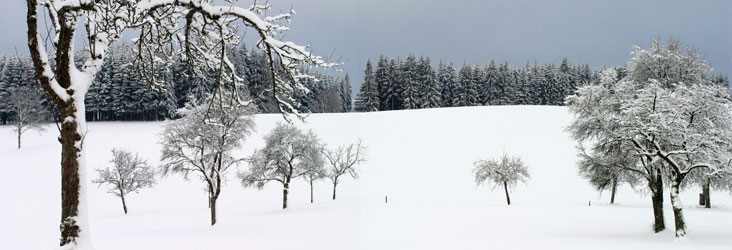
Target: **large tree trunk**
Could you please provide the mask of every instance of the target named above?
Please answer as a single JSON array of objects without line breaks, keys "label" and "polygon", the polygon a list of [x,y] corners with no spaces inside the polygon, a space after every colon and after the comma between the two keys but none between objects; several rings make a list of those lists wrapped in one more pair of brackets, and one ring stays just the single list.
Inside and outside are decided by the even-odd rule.
[{"label": "large tree trunk", "polygon": [[704,203],[706,208],[711,208],[710,189],[710,183],[708,180],[703,186],[703,192]]},{"label": "large tree trunk", "polygon": [[660,170],[659,170],[655,179],[655,181],[648,183],[650,189],[652,193],[651,195],[654,215],[654,232],[658,233],[665,230],[665,224],[663,210],[663,186],[662,179],[660,174]]},{"label": "large tree trunk", "polygon": [[509,205],[511,204],[510,199],[509,192],[507,186],[507,182],[504,181],[504,188],[506,196],[508,206]]},{"label": "large tree trunk", "polygon": [[612,182],[611,195],[610,204],[614,204],[617,188],[617,177],[613,178]]},{"label": "large tree trunk", "polygon": [[122,203],[124,212],[126,215],[128,212],[125,200],[125,198],[124,194],[120,196],[121,198]]},{"label": "large tree trunk", "polygon": [[62,107],[61,112],[61,120],[64,121],[61,126],[61,134],[59,140],[62,144],[61,171],[62,184],[61,191],[62,198],[61,235],[61,246],[76,242],[78,246],[77,238],[80,238],[80,233],[88,229],[85,222],[87,216],[84,210],[86,209],[85,180],[85,169],[82,148],[82,137],[80,132],[84,122],[84,117],[77,114],[83,114],[83,108],[80,108],[82,112],[78,112],[77,108],[72,98],[66,107]]},{"label": "large tree trunk", "polygon": [[[62,122],[59,140],[62,149],[61,162],[61,223],[60,227],[61,235],[60,245],[66,249],[92,249],[87,221],[86,204],[86,187],[85,182],[86,174],[82,135],[86,130],[84,103],[84,97],[93,77],[88,77],[75,78],[80,74],[71,74],[72,70],[76,70],[73,60],[73,41],[76,25],[76,17],[66,16],[59,16],[60,29],[57,34],[55,75],[48,76],[52,73],[46,71],[49,67],[45,50],[39,42],[37,0],[27,0],[27,29],[28,44],[38,82],[58,108]],[[80,87],[78,89],[74,88],[73,84]],[[51,86],[54,81],[58,85]],[[63,97],[58,95],[63,92]]]},{"label": "large tree trunk", "polygon": [[679,196],[680,188],[680,184],[683,177],[677,176],[672,179],[670,194],[670,197],[673,209],[674,214],[675,228],[675,234],[676,238],[683,238],[686,234],[686,227],[685,220],[683,214],[682,204]]}]

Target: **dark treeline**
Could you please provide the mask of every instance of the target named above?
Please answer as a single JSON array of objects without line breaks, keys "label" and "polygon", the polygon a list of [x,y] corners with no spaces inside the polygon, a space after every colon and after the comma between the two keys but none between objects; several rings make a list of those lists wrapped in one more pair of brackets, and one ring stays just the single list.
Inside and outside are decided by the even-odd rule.
[{"label": "dark treeline", "polygon": [[[523,67],[511,67],[505,62],[497,65],[493,60],[486,66],[464,64],[457,70],[452,62],[441,61],[436,69],[432,68],[429,57],[421,57],[417,59],[413,54],[402,60],[380,56],[375,66],[368,60],[364,76],[364,80],[356,99],[354,110],[364,112],[372,111],[448,107],[491,105],[564,105],[564,98],[573,93],[580,86],[596,81],[597,71],[593,71],[587,64],[571,65],[566,58],[557,66],[553,63],[541,64],[527,64]],[[729,83],[724,76],[714,76],[715,81]]]},{"label": "dark treeline", "polygon": [[[182,107],[193,98],[200,99],[212,92],[216,85],[218,72],[214,70],[194,74],[184,60],[176,60],[172,65],[156,70],[157,84],[153,85],[142,79],[132,63],[136,55],[131,46],[127,44],[122,44],[111,47],[104,64],[86,96],[86,117],[90,121],[141,120],[162,120],[176,117],[176,110]],[[305,84],[310,91],[296,90],[294,96],[301,105],[300,110],[304,112],[348,112],[351,108],[351,89],[348,74],[344,77],[336,77],[304,69],[318,80],[305,80]],[[265,54],[256,50],[249,51],[243,45],[230,51],[229,56],[237,71],[243,77],[246,88],[242,91],[252,97],[260,113],[274,113],[279,111],[271,92],[271,75]],[[28,56],[5,55],[0,57],[0,123],[5,124],[12,118],[12,111],[8,109],[6,101],[9,89],[17,87],[29,87],[38,91],[42,91],[36,83],[32,63]],[[79,50],[75,57],[78,65],[89,54]]]}]

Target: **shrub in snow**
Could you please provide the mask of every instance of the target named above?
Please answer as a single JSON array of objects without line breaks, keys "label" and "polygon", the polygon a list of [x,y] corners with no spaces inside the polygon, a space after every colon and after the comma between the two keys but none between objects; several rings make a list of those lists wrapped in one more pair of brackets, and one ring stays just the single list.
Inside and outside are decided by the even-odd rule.
[{"label": "shrub in snow", "polygon": [[333,185],[333,190],[332,199],[336,200],[336,189],[341,177],[347,174],[356,180],[358,177],[357,166],[366,161],[364,153],[366,148],[361,143],[360,138],[358,142],[346,145],[339,146],[338,148],[332,149],[323,148],[323,153],[328,161],[330,166],[327,169],[326,175]]},{"label": "shrub in snow", "polygon": [[250,166],[248,170],[244,172],[240,172],[239,176],[244,187],[255,187],[261,190],[269,181],[275,181],[281,183],[283,187],[283,197],[282,208],[286,209],[288,205],[287,200],[291,181],[296,178],[310,174],[317,170],[317,166],[322,164],[315,161],[323,161],[318,156],[321,145],[315,134],[311,131],[305,133],[289,123],[279,123],[270,133],[265,136],[265,147],[256,151],[248,161]]},{"label": "shrub in snow", "polygon": [[21,135],[29,130],[35,130],[40,133],[45,131],[43,124],[49,117],[49,112],[42,105],[42,103],[45,99],[42,93],[37,90],[37,89],[29,87],[16,87],[8,90],[8,101],[9,111],[13,113],[12,122],[15,128],[14,129],[17,134],[17,146],[19,150],[21,147]]},{"label": "shrub in snow", "polygon": [[509,190],[514,188],[518,182],[527,183],[530,177],[527,166],[523,162],[520,157],[514,157],[504,153],[504,154],[500,159],[482,160],[475,161],[473,171],[476,184],[479,185],[486,183],[492,183],[494,188],[501,186],[504,188],[508,205],[510,205],[510,201]]},{"label": "shrub in snow", "polygon": [[161,144],[162,144],[161,167],[163,175],[175,173],[181,174],[187,179],[191,173],[197,176],[205,183],[208,199],[212,226],[216,223],[216,202],[221,192],[221,186],[228,170],[237,165],[244,160],[233,156],[233,151],[240,148],[244,139],[254,130],[254,121],[249,108],[228,97],[228,93],[221,93],[218,95],[209,97],[206,101],[194,104],[189,104],[179,112],[183,118],[167,122],[164,128]]},{"label": "shrub in snow", "polygon": [[124,213],[127,214],[128,211],[125,198],[126,195],[133,192],[138,193],[143,188],[150,187],[155,184],[154,170],[147,163],[147,161],[142,159],[137,155],[123,149],[112,149],[113,159],[109,162],[113,164],[110,168],[96,170],[99,175],[97,179],[93,180],[93,183],[98,183],[100,186],[104,184],[110,185],[108,192],[121,198]]}]

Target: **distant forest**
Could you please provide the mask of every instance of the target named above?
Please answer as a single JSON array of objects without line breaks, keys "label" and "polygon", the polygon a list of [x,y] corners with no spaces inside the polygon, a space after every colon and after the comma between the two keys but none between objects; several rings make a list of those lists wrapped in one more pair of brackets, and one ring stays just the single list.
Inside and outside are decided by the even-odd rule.
[{"label": "distant forest", "polygon": [[[597,74],[602,69],[592,70],[587,64],[571,65],[566,58],[557,66],[552,63],[542,64],[528,63],[523,67],[511,67],[505,62],[498,65],[493,61],[484,66],[464,64],[457,70],[452,62],[439,61],[437,69],[433,69],[429,57],[421,57],[417,59],[414,55],[410,55],[404,60],[379,56],[375,68],[369,59],[366,65],[363,82],[355,102],[355,110],[362,112],[447,107],[493,105],[564,105],[565,97],[574,93],[577,88],[597,81]],[[714,75],[711,81],[729,86],[729,82],[726,76]],[[625,69],[618,67],[619,74],[624,74]]]},{"label": "distant forest", "polygon": [[[565,58],[559,65],[528,63],[522,67],[511,67],[506,62],[498,64],[492,61],[486,66],[464,64],[457,70],[452,62],[440,61],[436,69],[432,67],[431,58],[411,55],[404,60],[380,56],[374,66],[369,59],[366,65],[364,79],[355,101],[350,100],[352,92],[348,73],[343,77],[337,77],[314,71],[307,72],[319,80],[305,80],[310,92],[295,91],[294,97],[301,105],[299,109],[303,112],[323,113],[328,112],[348,112],[352,110],[362,112],[447,107],[493,105],[564,105],[564,99],[579,87],[597,81],[597,70],[593,70],[586,64],[572,65]],[[158,71],[156,77],[162,84],[152,86],[142,79],[133,65],[134,53],[130,45],[122,44],[110,48],[107,59],[86,97],[86,118],[90,121],[161,120],[177,117],[175,112],[193,98],[202,98],[215,88],[217,72],[213,71],[193,74],[184,61],[180,60]],[[244,79],[246,88],[244,92],[252,97],[259,113],[274,113],[279,111],[270,91],[271,80],[266,55],[258,50],[249,51],[244,45],[230,51],[229,58]],[[13,118],[13,111],[6,102],[13,88],[26,88],[42,92],[36,82],[30,58],[26,56],[2,55],[0,59],[0,123],[5,124]],[[711,76],[714,82],[729,85],[728,77],[720,75]],[[79,64],[88,53],[78,52],[76,57]],[[623,74],[624,69],[620,66],[617,71]]]},{"label": "distant forest", "polygon": [[[177,109],[181,108],[192,98],[202,98],[214,90],[218,72],[212,71],[194,75],[183,60],[178,60],[168,67],[162,68],[155,76],[162,84],[152,86],[142,79],[133,65],[134,53],[130,45],[122,44],[110,48],[108,55],[102,68],[86,96],[86,117],[90,121],[141,120],[162,120],[175,117]],[[304,112],[346,112],[351,110],[351,88],[348,75],[344,77],[336,77],[315,71],[306,72],[316,77],[319,81],[305,80],[305,84],[311,91],[306,93],[296,90],[294,96],[301,104],[300,110]],[[248,51],[244,45],[230,51],[229,58],[244,79],[247,88],[243,91],[252,97],[260,113],[280,112],[270,91],[271,81],[270,70],[264,53],[257,50]],[[25,87],[38,91],[42,91],[37,84],[30,56],[4,55],[0,57],[0,122],[5,125],[12,117],[13,113],[6,101],[11,89]],[[77,64],[81,63],[88,54],[78,51],[76,56]]]}]

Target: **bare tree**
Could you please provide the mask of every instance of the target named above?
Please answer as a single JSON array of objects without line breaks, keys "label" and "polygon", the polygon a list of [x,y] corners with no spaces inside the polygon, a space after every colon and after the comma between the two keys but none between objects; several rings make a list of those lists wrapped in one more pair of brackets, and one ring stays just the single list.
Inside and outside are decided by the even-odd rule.
[{"label": "bare tree", "polygon": [[303,162],[303,167],[306,172],[303,176],[309,184],[310,188],[310,203],[314,203],[314,196],[313,192],[314,182],[321,179],[326,178],[326,170],[324,167],[325,162],[324,162],[322,154],[319,150],[309,150],[308,154],[304,157],[307,159]]},{"label": "bare tree", "polygon": [[329,178],[333,185],[333,190],[332,199],[336,200],[336,191],[341,177],[347,174],[356,180],[358,177],[358,173],[356,167],[360,164],[366,161],[364,153],[365,154],[366,147],[362,145],[360,138],[358,142],[346,145],[342,145],[335,149],[327,149],[325,148],[321,151],[330,164],[330,166],[327,170],[326,176]]},{"label": "bare tree", "polygon": [[[327,68],[336,66],[314,55],[304,46],[278,39],[289,29],[288,24],[295,11],[267,16],[268,4],[254,4],[249,7],[236,6],[235,0],[227,0],[224,5],[215,5],[220,1],[208,0],[93,0],[68,1],[61,0],[27,0],[27,13],[26,20],[28,45],[38,81],[60,113],[61,126],[60,131],[62,180],[61,245],[68,249],[84,248],[88,244],[85,205],[85,176],[83,141],[86,131],[84,98],[105,59],[108,47],[126,31],[133,30],[138,34],[134,41],[137,53],[135,62],[140,77],[153,85],[159,84],[160,79],[155,78],[155,70],[175,59],[186,61],[198,74],[204,71],[200,68],[218,70],[218,83],[231,82],[231,89],[241,89],[243,81],[228,58],[227,51],[240,42],[239,23],[255,31],[247,33],[259,36],[258,48],[266,53],[272,78],[271,94],[282,112],[297,112],[298,103],[292,98],[293,90],[307,89],[299,80],[311,77],[301,73],[298,69],[303,63]],[[85,44],[89,47],[83,50],[88,54],[78,68],[74,61],[76,44]],[[75,42],[79,26],[85,31],[84,43]],[[48,17],[48,27],[39,29],[39,17]]]},{"label": "bare tree", "polygon": [[475,176],[475,182],[479,185],[487,182],[494,184],[494,188],[499,186],[503,186],[506,194],[507,204],[510,205],[509,189],[514,188],[518,182],[526,183],[530,177],[527,166],[523,162],[520,157],[512,157],[505,153],[500,159],[484,160],[479,160],[474,163],[475,167],[473,171]]},{"label": "bare tree", "polygon": [[9,89],[8,103],[13,116],[12,124],[14,125],[17,136],[17,146],[19,150],[21,147],[21,135],[29,130],[35,130],[40,133],[45,131],[43,124],[49,118],[49,113],[42,105],[44,98],[42,94],[35,89],[28,87],[17,87]]},{"label": "bare tree", "polygon": [[111,167],[97,170],[99,177],[92,182],[100,185],[107,184],[112,186],[107,192],[121,198],[124,213],[127,214],[128,211],[125,198],[126,195],[133,192],[139,193],[140,189],[153,186],[155,182],[154,172],[151,166],[149,166],[146,160],[139,158],[138,155],[122,149],[112,149],[113,159],[109,162],[113,164]]},{"label": "bare tree", "polygon": [[248,160],[250,167],[248,171],[238,173],[244,187],[255,187],[261,190],[269,181],[275,181],[283,184],[283,194],[282,209],[288,208],[288,196],[290,184],[293,179],[312,173],[313,169],[318,163],[312,162],[318,159],[311,156],[318,153],[320,146],[317,138],[313,132],[304,133],[293,125],[288,123],[279,123],[269,134],[265,136],[265,145],[263,149],[256,151],[252,157]]},{"label": "bare tree", "polygon": [[237,165],[244,160],[233,157],[233,151],[241,147],[243,139],[254,130],[254,121],[249,108],[231,100],[220,100],[225,96],[211,97],[207,100],[194,105],[189,104],[181,111],[182,119],[170,121],[165,124],[162,141],[161,169],[164,176],[173,173],[180,173],[187,179],[191,173],[196,175],[205,183],[208,196],[208,204],[210,209],[211,225],[216,224],[216,203],[221,191],[221,186],[228,170]]}]

